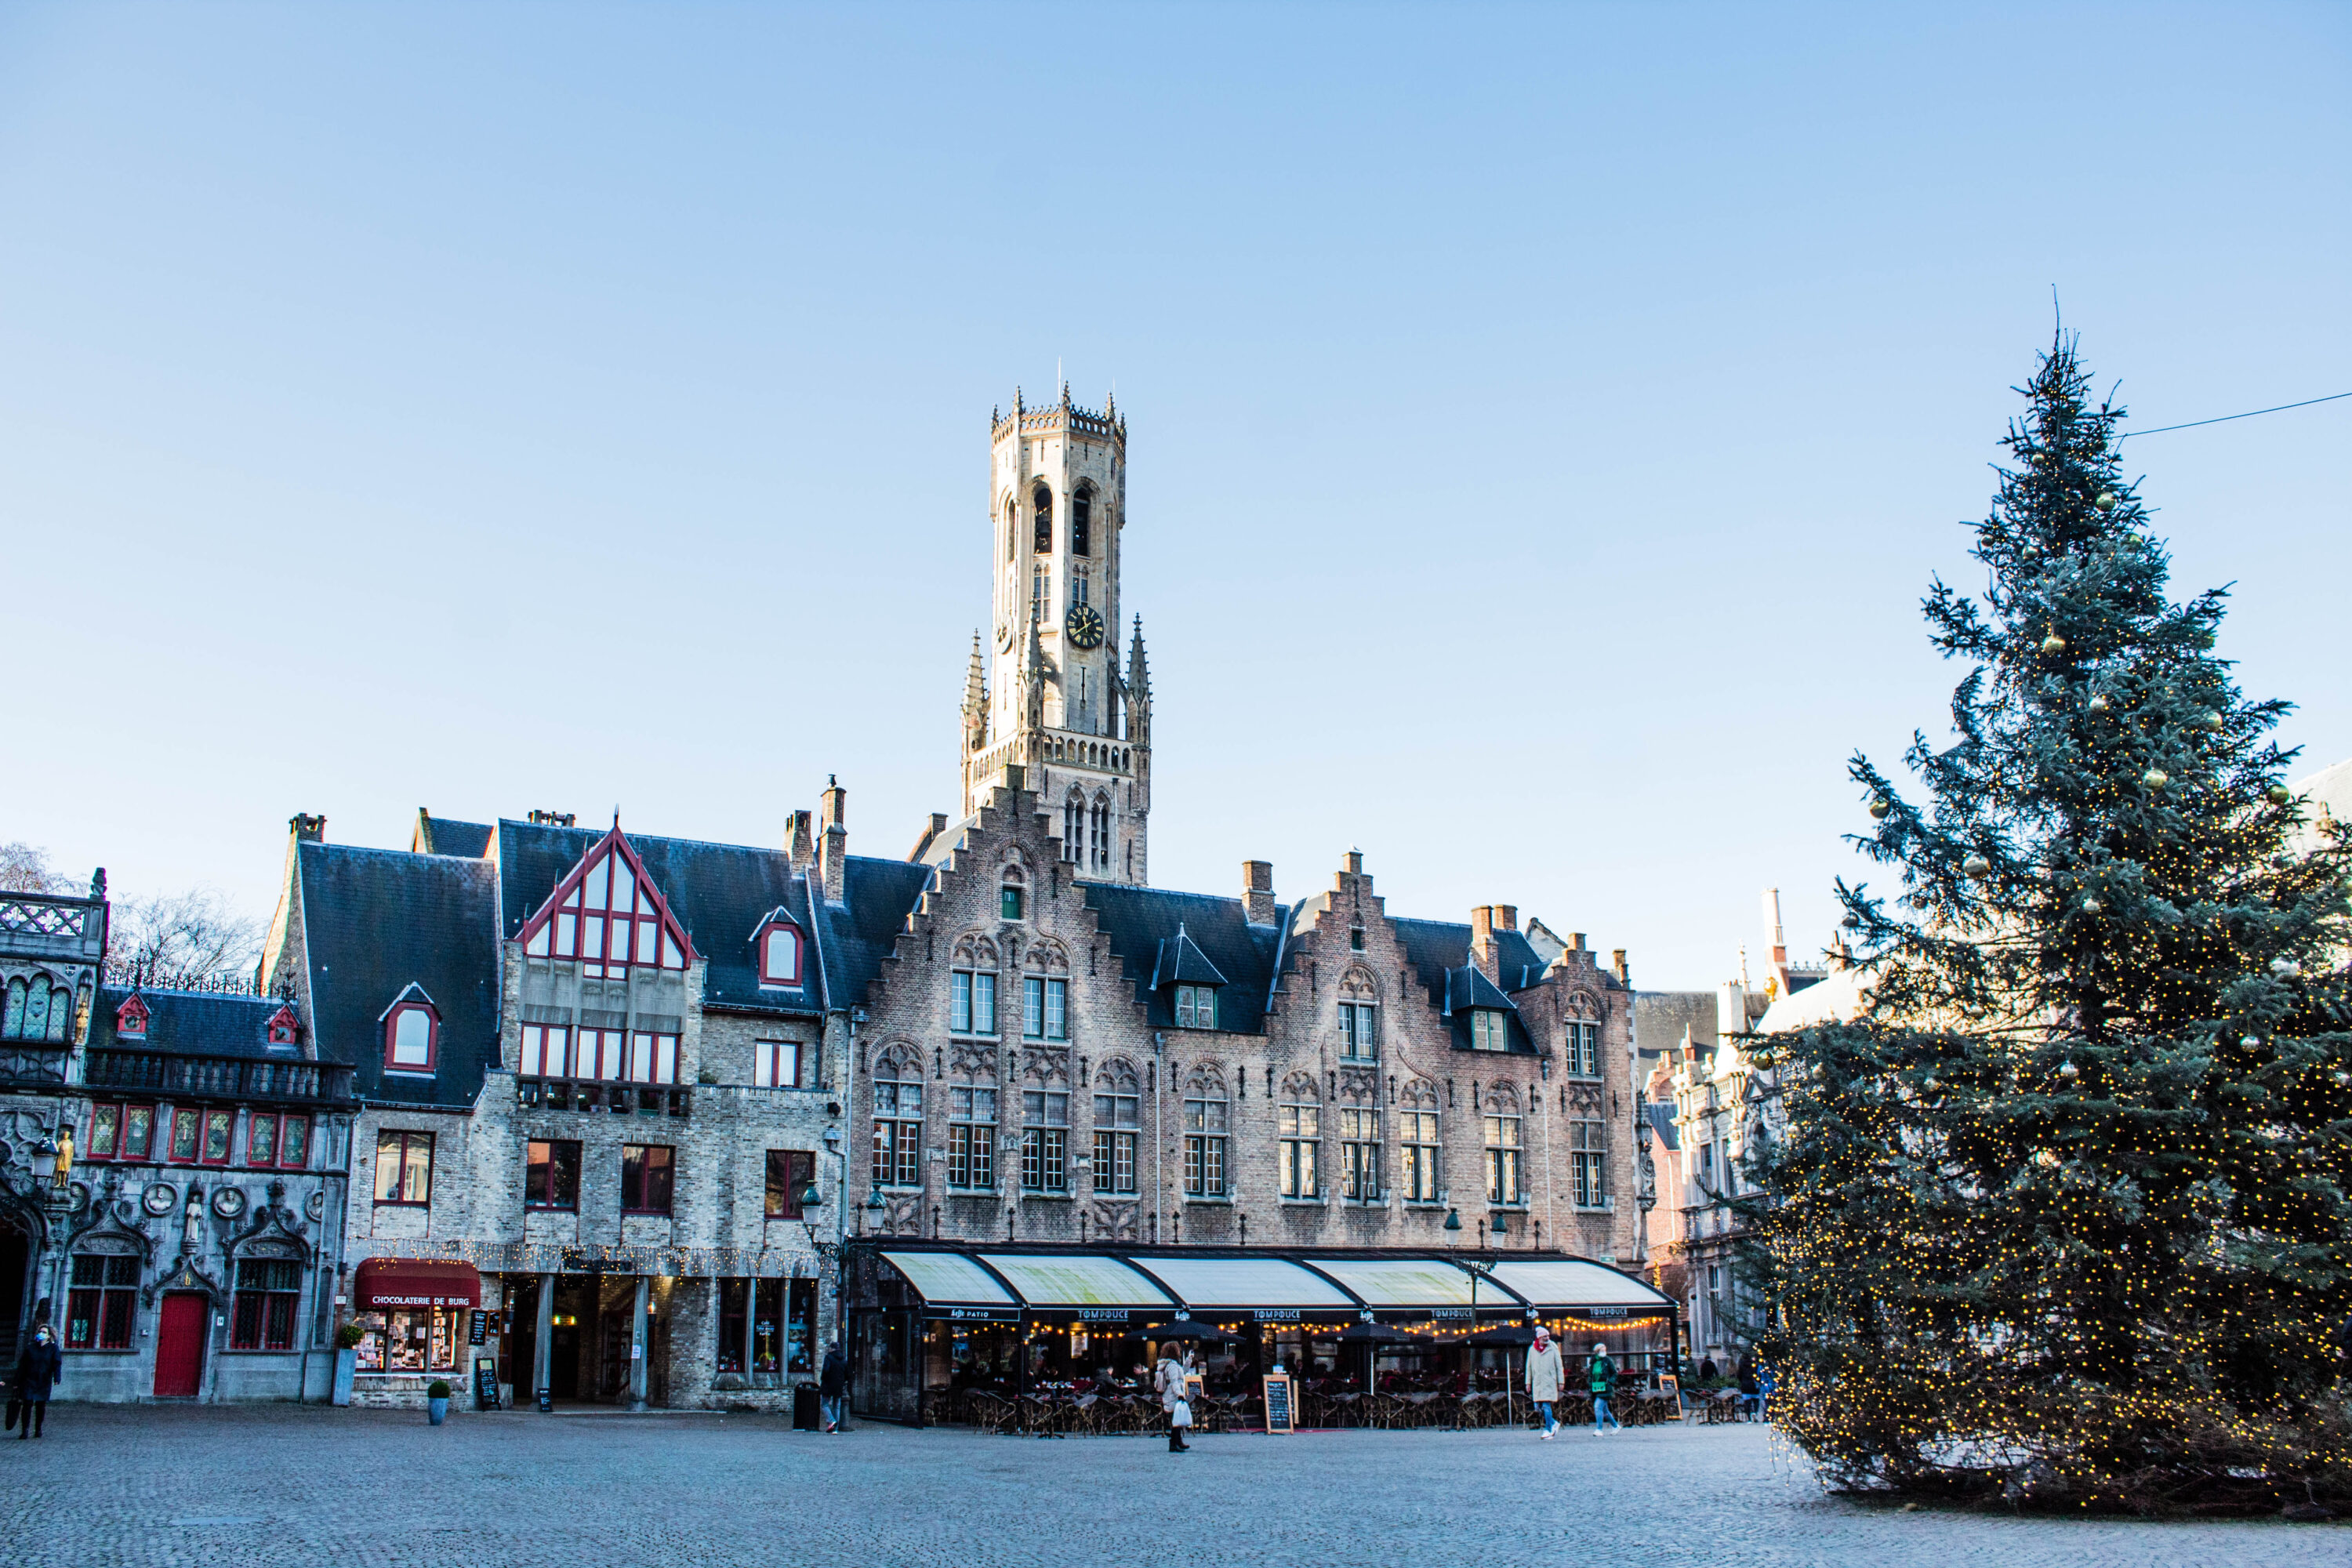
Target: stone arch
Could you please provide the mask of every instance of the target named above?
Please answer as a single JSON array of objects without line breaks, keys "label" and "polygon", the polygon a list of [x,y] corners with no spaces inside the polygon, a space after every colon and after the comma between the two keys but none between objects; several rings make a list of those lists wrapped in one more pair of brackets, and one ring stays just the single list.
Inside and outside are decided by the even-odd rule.
[{"label": "stone arch", "polygon": [[1095,1087],[1099,1092],[1133,1095],[1139,1092],[1140,1075],[1134,1064],[1126,1058],[1115,1056],[1105,1059],[1094,1070]]},{"label": "stone arch", "polygon": [[951,961],[955,966],[969,969],[991,969],[998,966],[999,955],[995,943],[986,935],[977,931],[968,931],[958,938],[952,951]]},{"label": "stone arch", "polygon": [[923,1076],[919,1049],[910,1042],[899,1038],[886,1044],[873,1059],[871,1073],[875,1078],[919,1079]]},{"label": "stone arch", "polygon": [[1562,1002],[1563,1014],[1566,1018],[1586,1022],[1599,1022],[1606,1016],[1604,1005],[1599,997],[1589,990],[1580,987],[1569,993]]},{"label": "stone arch", "polygon": [[1379,983],[1369,968],[1360,964],[1350,964],[1339,979],[1339,989],[1342,998],[1349,1000],[1377,1000],[1380,995]]},{"label": "stone arch", "polygon": [[1321,1097],[1318,1084],[1311,1074],[1301,1071],[1290,1073],[1282,1080],[1281,1090],[1282,1098],[1287,1101],[1307,1102],[1319,1100]]},{"label": "stone arch", "polygon": [[1496,1081],[1487,1085],[1481,1099],[1482,1109],[1487,1113],[1500,1115],[1516,1115],[1519,1113],[1520,1102],[1516,1086],[1507,1081]]},{"label": "stone arch", "polygon": [[1213,1062],[1195,1063],[1186,1078],[1183,1089],[1186,1095],[1198,1098],[1225,1098],[1227,1094],[1226,1081],[1219,1067]]},{"label": "stone arch", "polygon": [[1405,1084],[1400,1097],[1400,1103],[1407,1109],[1433,1110],[1440,1107],[1440,1097],[1436,1084],[1427,1079],[1412,1079]]},{"label": "stone arch", "polygon": [[1067,953],[1062,943],[1053,938],[1040,936],[1029,944],[1024,963],[1027,969],[1037,973],[1062,974],[1068,973],[1069,963]]}]

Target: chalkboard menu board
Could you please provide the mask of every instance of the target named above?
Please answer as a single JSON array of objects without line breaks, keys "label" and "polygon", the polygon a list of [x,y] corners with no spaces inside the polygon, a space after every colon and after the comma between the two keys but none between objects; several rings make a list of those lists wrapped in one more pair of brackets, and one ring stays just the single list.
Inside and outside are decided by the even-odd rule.
[{"label": "chalkboard menu board", "polygon": [[475,1385],[478,1410],[496,1410],[502,1408],[497,1373],[497,1361],[490,1357],[479,1357],[475,1360]]},{"label": "chalkboard menu board", "polygon": [[1292,1434],[1295,1430],[1295,1414],[1292,1400],[1292,1379],[1286,1375],[1268,1375],[1262,1378],[1268,1434]]},{"label": "chalkboard menu board", "polygon": [[475,1346],[485,1344],[488,1314],[484,1309],[473,1309],[470,1313],[469,1332],[469,1344]]}]

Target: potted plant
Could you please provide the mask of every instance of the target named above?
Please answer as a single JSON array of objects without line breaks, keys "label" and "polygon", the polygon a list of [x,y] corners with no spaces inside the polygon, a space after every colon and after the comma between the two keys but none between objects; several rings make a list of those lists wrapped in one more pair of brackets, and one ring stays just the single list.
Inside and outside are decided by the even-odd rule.
[{"label": "potted plant", "polygon": [[354,1321],[340,1326],[335,1337],[336,1352],[331,1402],[337,1407],[349,1406],[352,1401],[356,1366],[356,1348],[365,1332],[362,1327]]},{"label": "potted plant", "polygon": [[427,1393],[428,1420],[431,1425],[441,1426],[446,1419],[452,1392],[451,1385],[446,1380],[436,1378],[428,1386]]}]

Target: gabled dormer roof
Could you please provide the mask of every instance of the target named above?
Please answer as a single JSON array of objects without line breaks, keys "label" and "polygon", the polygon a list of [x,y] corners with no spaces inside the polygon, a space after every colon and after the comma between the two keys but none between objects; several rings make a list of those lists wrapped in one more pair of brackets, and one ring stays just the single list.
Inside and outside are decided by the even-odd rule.
[{"label": "gabled dormer roof", "polygon": [[1183,922],[1180,921],[1175,935],[1160,942],[1152,983],[1153,987],[1180,984],[1222,986],[1229,982],[1192,938]]},{"label": "gabled dormer roof", "polygon": [[1474,965],[1465,965],[1446,971],[1442,1013],[1449,1017],[1471,1009],[1481,1008],[1517,1013],[1516,1003]]},{"label": "gabled dormer roof", "polygon": [[[583,853],[524,922],[519,934],[528,954],[683,971],[698,957],[690,936],[616,819],[611,828]],[[586,926],[592,921],[611,926],[610,942],[600,929],[589,942]]]}]

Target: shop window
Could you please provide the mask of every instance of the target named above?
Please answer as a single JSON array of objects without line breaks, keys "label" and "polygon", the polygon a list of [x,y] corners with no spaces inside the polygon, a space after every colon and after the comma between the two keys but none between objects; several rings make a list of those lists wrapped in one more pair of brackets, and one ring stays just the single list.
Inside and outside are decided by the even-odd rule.
[{"label": "shop window", "polygon": [[356,1371],[369,1373],[420,1374],[457,1372],[462,1342],[464,1309],[411,1308],[360,1313],[354,1320],[363,1332],[355,1356]]},{"label": "shop window", "polygon": [[433,1164],[434,1135],[427,1132],[385,1130],[379,1132],[377,1150],[375,1202],[380,1205],[424,1205],[429,1204]]},{"label": "shop window", "polygon": [[143,1161],[150,1158],[155,1108],[145,1105],[99,1103],[93,1105],[89,1137],[86,1141],[85,1158],[94,1160]]},{"label": "shop window", "polygon": [[755,1087],[802,1088],[802,1043],[790,1040],[760,1040],[753,1043],[753,1083]]},{"label": "shop window", "polygon": [[625,1144],[622,1165],[622,1206],[624,1213],[667,1216],[672,1211],[674,1196],[675,1149],[669,1146]]},{"label": "shop window", "polygon": [[1228,1118],[1228,1102],[1222,1096],[1188,1098],[1183,1101],[1184,1143],[1184,1189],[1189,1197],[1211,1198],[1225,1196]]},{"label": "shop window", "polygon": [[300,1281],[300,1266],[296,1260],[280,1258],[247,1258],[238,1261],[229,1348],[243,1351],[281,1351],[293,1349]]},{"label": "shop window", "polygon": [[1067,1151],[1068,1094],[1027,1089],[1023,1093],[1022,1184],[1024,1190],[1041,1192],[1067,1191]]},{"label": "shop window", "polygon": [[997,976],[994,973],[957,971],[951,974],[950,1030],[955,1033],[991,1036],[997,1034]]},{"label": "shop window", "polygon": [[1179,984],[1174,988],[1176,1025],[1180,1027],[1211,1029],[1216,1028],[1216,988],[1207,985]]},{"label": "shop window", "polygon": [[765,1166],[765,1215],[770,1218],[795,1220],[804,1218],[802,1194],[814,1184],[815,1153],[809,1151],[767,1150]]},{"label": "shop window", "polygon": [[736,1278],[719,1279],[719,1321],[714,1369],[720,1373],[751,1373],[759,1378],[809,1373],[814,1372],[815,1280]]},{"label": "shop window", "polygon": [[71,1351],[126,1351],[131,1349],[142,1262],[138,1257],[126,1254],[77,1254],[72,1260],[64,1349]]},{"label": "shop window", "polygon": [[576,1211],[578,1206],[581,1143],[572,1141],[529,1141],[527,1147],[525,1208]]},{"label": "shop window", "polygon": [[997,1092],[994,1089],[960,1086],[950,1089],[950,1117],[946,1184],[954,1188],[990,1189],[994,1186],[993,1162],[998,1126]]},{"label": "shop window", "polygon": [[1338,1006],[1342,1059],[1362,1061],[1375,1060],[1378,1057],[1378,1006],[1372,1004],[1342,1003]]},{"label": "shop window", "polygon": [[1030,976],[1024,979],[1024,1037],[1032,1039],[1063,1040],[1067,1038],[1067,982],[1062,979]]},{"label": "shop window", "polygon": [[383,1020],[384,1068],[392,1072],[431,1073],[436,1069],[439,1020],[436,1009],[423,1002],[401,1002],[388,1011]]}]

